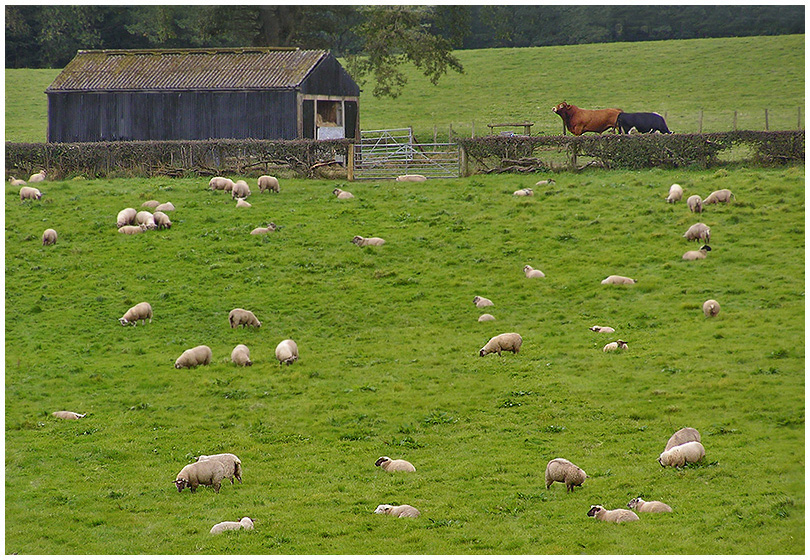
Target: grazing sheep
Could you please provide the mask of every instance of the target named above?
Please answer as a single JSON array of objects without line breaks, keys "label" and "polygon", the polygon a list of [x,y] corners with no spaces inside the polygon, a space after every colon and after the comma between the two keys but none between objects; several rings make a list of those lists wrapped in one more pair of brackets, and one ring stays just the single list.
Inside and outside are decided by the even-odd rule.
[{"label": "grazing sheep", "polygon": [[690,241],[694,241],[698,240],[706,243],[710,243],[710,229],[705,223],[695,223],[684,233],[683,237]]},{"label": "grazing sheep", "polygon": [[624,350],[628,347],[627,343],[621,340],[620,340],[606,344],[603,348],[603,352],[611,352],[620,349]]},{"label": "grazing sheep", "polygon": [[708,204],[725,203],[729,203],[733,197],[736,201],[736,197],[729,189],[721,189],[713,192],[701,202],[704,205]]},{"label": "grazing sheep", "polygon": [[157,229],[171,229],[172,223],[169,218],[168,215],[161,211],[156,210],[153,215],[153,218],[156,225]]},{"label": "grazing sheep", "polygon": [[153,311],[151,305],[147,302],[140,302],[126,311],[126,313],[118,320],[122,326],[129,324],[136,326],[138,320],[142,320],[142,324],[145,325],[147,319],[152,322]]},{"label": "grazing sheep", "polygon": [[554,179],[549,179],[545,180],[541,180],[536,183],[535,186],[539,187],[540,186],[545,186],[552,185],[556,183]]},{"label": "grazing sheep", "polygon": [[476,307],[480,308],[488,306],[492,306],[494,305],[492,301],[486,298],[479,296],[474,296],[473,301],[476,306]]},{"label": "grazing sheep", "polygon": [[690,427],[685,427],[675,432],[669,439],[665,447],[665,452],[676,446],[691,442],[700,442],[701,438],[698,430]]},{"label": "grazing sheep", "polygon": [[277,227],[273,222],[270,222],[267,227],[259,227],[254,229],[249,233],[252,235],[256,235],[265,234],[276,231]]},{"label": "grazing sheep", "polygon": [[20,199],[22,203],[25,199],[40,200],[43,194],[36,188],[27,186],[23,186],[20,190]]},{"label": "grazing sheep", "polygon": [[254,529],[254,522],[248,517],[242,517],[239,522],[226,521],[218,523],[211,528],[210,534],[219,534],[225,531],[232,530],[237,530],[241,529],[250,530]]},{"label": "grazing sheep", "polygon": [[703,210],[702,205],[702,201],[699,195],[691,195],[687,200],[687,205],[690,211],[697,213],[702,213]]},{"label": "grazing sheep", "polygon": [[237,208],[244,207],[248,208],[252,206],[252,205],[243,199],[238,197],[236,205]]},{"label": "grazing sheep", "polygon": [[381,504],[374,511],[375,514],[384,514],[399,518],[408,517],[415,518],[419,516],[420,512],[415,508],[406,504],[398,506],[394,506],[387,504]]},{"label": "grazing sheep", "polygon": [[155,211],[159,211],[164,212],[173,211],[175,210],[175,206],[170,202],[165,202],[167,203],[159,204],[156,208],[155,206]]},{"label": "grazing sheep", "polygon": [[716,300],[710,299],[703,303],[703,312],[706,317],[714,317],[718,315],[720,310],[719,304]]},{"label": "grazing sheep", "polygon": [[493,315],[484,313],[480,317],[479,315],[478,322],[492,321],[496,319]]},{"label": "grazing sheep", "polygon": [[356,236],[352,239],[352,243],[353,243],[360,247],[373,246],[380,246],[384,244],[385,240],[381,238],[377,237],[364,238],[360,236]]},{"label": "grazing sheep", "polygon": [[119,228],[117,232],[129,235],[139,234],[146,231],[146,225],[142,224],[137,226],[133,225],[126,225]]},{"label": "grazing sheep", "polygon": [[201,455],[197,458],[197,462],[206,461],[217,461],[223,464],[225,468],[223,475],[223,478],[228,478],[233,485],[234,477],[242,484],[242,471],[241,460],[235,455],[231,453],[220,453],[222,454],[208,455]]},{"label": "grazing sheep", "polygon": [[496,353],[500,356],[502,351],[509,351],[515,354],[519,352],[523,341],[521,336],[517,333],[503,333],[491,338],[479,352],[479,356],[482,357],[492,353]]},{"label": "grazing sheep", "polygon": [[667,203],[673,203],[681,200],[683,195],[683,190],[681,186],[677,184],[672,184],[669,190],[666,200]]},{"label": "grazing sheep", "polygon": [[119,212],[117,216],[116,223],[116,227],[120,228],[125,225],[136,225],[137,210],[133,208],[126,208]]},{"label": "grazing sheep", "polygon": [[393,460],[386,456],[382,456],[375,462],[375,466],[380,467],[387,472],[415,472],[415,467],[410,462],[401,459]]},{"label": "grazing sheep", "polygon": [[561,458],[557,458],[548,462],[545,472],[545,481],[547,490],[555,482],[560,482],[565,484],[567,492],[573,492],[575,486],[581,487],[587,477],[585,471],[566,459]]},{"label": "grazing sheep", "polygon": [[614,333],[615,329],[611,327],[594,325],[594,326],[589,328],[591,331],[599,333]]},{"label": "grazing sheep", "polygon": [[239,308],[235,308],[229,312],[229,323],[232,329],[238,327],[236,326],[245,325],[259,328],[261,327],[261,323],[256,317],[253,312]]},{"label": "grazing sheep", "polygon": [[289,365],[296,361],[299,357],[297,344],[292,339],[285,339],[278,344],[275,350],[275,357],[279,360],[280,364]]},{"label": "grazing sheep", "polygon": [[396,178],[396,182],[423,182],[427,179],[425,176],[417,174],[411,174],[407,175],[401,175]]},{"label": "grazing sheep", "polygon": [[40,170],[40,172],[36,174],[33,174],[29,177],[28,182],[31,183],[41,182],[45,180],[46,175],[46,171],[44,170]]},{"label": "grazing sheep", "polygon": [[151,208],[153,209],[160,205],[160,202],[156,200],[150,200],[143,203],[142,203],[141,207]]},{"label": "grazing sheep", "polygon": [[602,505],[596,505],[591,507],[587,515],[603,521],[619,523],[639,520],[639,517],[632,511],[623,509],[607,510]]},{"label": "grazing sheep", "polygon": [[224,177],[213,177],[209,182],[209,186],[211,190],[224,190],[225,192],[229,192],[232,190],[234,183],[232,180]]},{"label": "grazing sheep", "polygon": [[705,456],[705,450],[702,444],[696,441],[693,441],[677,445],[661,453],[658,459],[659,464],[663,467],[669,466],[678,467],[682,467],[687,463],[696,463],[701,461]]},{"label": "grazing sheep", "polygon": [[233,350],[231,354],[231,361],[235,364],[239,366],[251,366],[252,362],[250,359],[249,350],[247,346],[243,344],[238,344]]},{"label": "grazing sheep", "polygon": [[542,271],[534,269],[529,265],[525,265],[523,268],[524,273],[527,278],[543,278],[546,276]]},{"label": "grazing sheep", "polygon": [[620,285],[628,284],[632,284],[636,283],[636,280],[631,278],[617,275],[611,275],[601,281],[601,284]]},{"label": "grazing sheep", "polygon": [[707,255],[707,252],[712,250],[709,245],[704,245],[697,251],[689,251],[685,253],[682,257],[683,260],[692,261],[696,260],[705,259]]},{"label": "grazing sheep", "polygon": [[193,494],[199,485],[210,486],[214,488],[215,492],[219,493],[221,485],[221,480],[225,478],[226,468],[220,461],[199,461],[185,466],[178,474],[174,482],[179,492],[186,488],[190,488]]},{"label": "grazing sheep", "polygon": [[672,508],[668,505],[659,501],[651,501],[647,502],[639,497],[633,499],[628,503],[627,507],[633,510],[644,513],[668,513],[672,512]]},{"label": "grazing sheep", "polygon": [[354,196],[351,192],[340,190],[342,189],[336,188],[333,190],[333,194],[336,195],[337,199],[342,200],[350,199],[354,198]]},{"label": "grazing sheep", "polygon": [[533,190],[530,188],[525,188],[513,192],[513,196],[534,196]]},{"label": "grazing sheep", "polygon": [[9,178],[9,182],[10,182],[12,186],[22,186],[26,185],[26,181],[22,179],[15,179],[15,177],[11,176]]},{"label": "grazing sheep", "polygon": [[267,190],[272,192],[279,193],[280,189],[278,180],[275,176],[263,175],[258,178],[258,186],[260,194]]},{"label": "grazing sheep", "polygon": [[136,213],[136,220],[137,224],[145,225],[147,230],[153,230],[157,229],[157,225],[154,218],[153,214],[147,211],[141,211]]},{"label": "grazing sheep", "polygon": [[52,413],[53,416],[60,419],[73,420],[84,418],[87,414],[81,414],[74,412],[70,411],[66,411],[56,411]]},{"label": "grazing sheep", "polygon": [[243,180],[238,180],[233,185],[231,193],[233,198],[245,198],[251,194],[248,184]]},{"label": "grazing sheep", "polygon": [[212,354],[211,348],[205,345],[201,345],[184,351],[176,361],[174,367],[177,369],[195,367],[201,365],[207,365],[211,362]]},{"label": "grazing sheep", "polygon": [[44,231],[42,239],[42,245],[51,245],[57,243],[57,232],[53,229],[48,228]]}]

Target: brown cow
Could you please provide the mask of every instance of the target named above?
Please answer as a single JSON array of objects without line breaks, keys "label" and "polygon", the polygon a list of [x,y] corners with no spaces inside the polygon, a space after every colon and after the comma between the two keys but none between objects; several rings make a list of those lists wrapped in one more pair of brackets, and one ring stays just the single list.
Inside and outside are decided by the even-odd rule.
[{"label": "brown cow", "polygon": [[622,110],[613,108],[597,110],[584,110],[570,104],[563,102],[552,108],[552,111],[559,115],[563,120],[564,125],[573,135],[578,136],[586,132],[595,132],[600,134],[606,130],[611,129],[616,130],[617,124],[617,119]]}]

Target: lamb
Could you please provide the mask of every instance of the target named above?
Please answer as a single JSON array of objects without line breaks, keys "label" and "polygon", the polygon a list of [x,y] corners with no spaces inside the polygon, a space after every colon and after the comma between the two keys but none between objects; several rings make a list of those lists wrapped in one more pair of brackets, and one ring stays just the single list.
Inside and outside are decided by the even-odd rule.
[{"label": "lamb", "polygon": [[396,178],[396,182],[423,182],[427,179],[425,176],[417,174],[411,174],[407,175],[401,175]]},{"label": "lamb", "polygon": [[565,484],[567,492],[573,492],[575,486],[581,487],[587,477],[585,471],[566,459],[561,458],[557,458],[548,462],[545,472],[545,481],[547,490],[555,482],[560,482]]},{"label": "lamb", "polygon": [[495,316],[486,313],[479,316],[478,321],[479,322],[491,321],[495,320]]},{"label": "lamb", "polygon": [[237,208],[244,207],[251,207],[252,205],[242,198],[238,198],[237,201],[236,206]]},{"label": "lamb", "polygon": [[120,324],[124,326],[131,324],[136,327],[138,320],[142,320],[142,324],[145,325],[147,319],[152,322],[153,311],[151,305],[147,302],[141,302],[130,308],[126,312],[119,320]]},{"label": "lamb", "polygon": [[252,361],[250,360],[249,349],[246,345],[242,344],[238,344],[233,350],[231,354],[231,361],[235,364],[239,366],[252,366]]},{"label": "lamb", "polygon": [[637,280],[622,276],[616,275],[611,275],[601,281],[601,284],[620,285],[629,284],[633,284],[637,282]]},{"label": "lamb", "polygon": [[345,200],[354,198],[354,196],[351,192],[340,190],[342,189],[336,188],[331,192],[340,200]]},{"label": "lamb", "polygon": [[166,202],[155,207],[155,211],[167,212],[168,211],[173,211],[175,210],[175,206],[170,202]]},{"label": "lamb", "polygon": [[705,259],[707,255],[707,252],[712,250],[709,245],[704,245],[697,251],[689,251],[685,253],[682,257],[683,260],[691,261]]},{"label": "lamb", "polygon": [[677,184],[672,184],[669,190],[666,200],[667,203],[673,203],[681,200],[683,195],[683,190],[681,186]]},{"label": "lamb", "polygon": [[153,215],[153,219],[156,225],[157,229],[171,229],[172,223],[169,218],[168,215],[161,211],[156,210]]},{"label": "lamb", "polygon": [[589,328],[591,331],[599,333],[614,333],[615,329],[611,327],[594,325],[594,326]]},{"label": "lamb", "polygon": [[126,225],[119,228],[117,232],[129,235],[139,234],[146,231],[146,225],[142,224],[137,226],[131,225]]},{"label": "lamb", "polygon": [[476,307],[480,308],[488,306],[492,306],[494,305],[492,301],[486,298],[479,296],[474,296],[473,301],[476,306]]},{"label": "lamb", "polygon": [[724,203],[729,203],[733,197],[736,201],[736,197],[729,189],[721,189],[713,192],[706,198],[702,202],[703,205],[709,204]]},{"label": "lamb", "polygon": [[132,208],[126,208],[119,212],[117,216],[116,223],[116,227],[120,228],[125,225],[135,225],[137,213],[136,209]]},{"label": "lamb", "polygon": [[410,462],[401,459],[393,460],[386,456],[382,456],[375,462],[375,466],[381,467],[385,472],[415,472],[415,467]]},{"label": "lamb", "polygon": [[406,504],[397,506],[393,506],[388,504],[381,504],[374,511],[375,514],[381,514],[390,515],[397,518],[410,517],[415,518],[419,516],[420,512],[415,508]]},{"label": "lamb", "polygon": [[211,362],[212,354],[211,348],[205,345],[201,345],[190,349],[185,350],[176,361],[174,367],[177,369],[195,367],[201,365],[207,365]]},{"label": "lamb", "polygon": [[672,512],[672,508],[668,505],[659,501],[651,501],[647,502],[639,497],[633,499],[628,503],[627,507],[633,510],[644,513],[668,513]]},{"label": "lamb", "polygon": [[262,323],[258,320],[253,312],[239,308],[235,308],[229,312],[229,323],[232,329],[238,327],[236,326],[245,325],[260,328]]},{"label": "lamb", "polygon": [[73,420],[84,418],[87,414],[81,414],[74,412],[70,411],[66,411],[56,411],[52,413],[53,416],[60,419]]},{"label": "lamb", "polygon": [[9,177],[9,182],[10,182],[12,186],[23,186],[27,184],[25,180],[21,179],[16,179],[12,176]]},{"label": "lamb", "polygon": [[544,278],[545,274],[542,271],[534,269],[529,265],[524,265],[523,270],[526,278]]},{"label": "lamb", "polygon": [[263,175],[258,178],[258,186],[260,194],[267,190],[272,192],[279,193],[280,189],[278,180],[275,176]]},{"label": "lamb", "polygon": [[718,315],[720,310],[719,304],[716,300],[710,299],[703,303],[703,312],[706,317],[714,317]]},{"label": "lamb", "polygon": [[151,208],[153,209],[159,205],[160,205],[160,202],[156,200],[150,200],[145,202],[141,205],[142,207]]},{"label": "lamb", "polygon": [[285,339],[278,344],[275,350],[275,355],[281,364],[290,365],[299,358],[297,344],[292,339]]},{"label": "lamb", "polygon": [[684,233],[683,237],[690,241],[700,240],[706,243],[710,243],[710,229],[705,223],[695,223]]},{"label": "lamb", "polygon": [[591,507],[587,515],[603,521],[610,522],[619,523],[639,520],[639,517],[632,511],[623,509],[607,510],[602,505],[596,505]]},{"label": "lamb", "polygon": [[696,441],[693,441],[677,445],[661,453],[658,459],[659,464],[663,467],[669,466],[678,467],[682,467],[687,463],[696,463],[701,461],[705,456],[705,450],[702,444]]},{"label": "lamb", "polygon": [[141,211],[136,213],[136,222],[139,224],[145,225],[147,230],[153,230],[157,229],[157,225],[154,218],[153,214],[147,211]]},{"label": "lamb", "polygon": [[496,353],[500,356],[502,351],[509,351],[515,354],[519,353],[523,341],[521,336],[517,333],[503,333],[491,338],[479,352],[479,356],[482,357],[492,353]]},{"label": "lamb", "polygon": [[231,179],[226,178],[217,176],[212,178],[209,182],[209,186],[211,190],[224,190],[225,192],[229,192],[232,190],[234,183]]},{"label": "lamb", "polygon": [[679,445],[690,442],[700,442],[701,438],[698,430],[690,427],[686,427],[679,430],[672,435],[665,446],[665,451],[668,451],[672,448]]},{"label": "lamb", "polygon": [[33,174],[29,177],[28,182],[31,183],[41,182],[45,180],[46,175],[46,171],[44,170],[40,170],[40,172],[36,174]]},{"label": "lamb", "polygon": [[603,352],[611,352],[620,349],[624,350],[628,347],[627,343],[621,340],[620,340],[606,344],[603,348]]},{"label": "lamb", "polygon": [[220,461],[199,461],[185,466],[178,474],[174,482],[179,492],[186,488],[190,488],[193,494],[199,485],[210,486],[214,488],[215,492],[219,493],[221,485],[221,480],[225,478],[226,468]]},{"label": "lamb", "polygon": [[23,186],[20,190],[20,199],[22,203],[25,199],[40,200],[43,194],[36,188],[27,186]]},{"label": "lamb", "polygon": [[242,484],[242,471],[241,460],[235,455],[231,453],[220,453],[222,454],[208,455],[201,455],[197,458],[197,462],[204,461],[217,461],[223,464],[225,468],[223,478],[229,478],[232,484],[234,477]]},{"label": "lamb", "polygon": [[545,180],[541,180],[536,183],[535,186],[546,186],[555,184],[555,180],[553,179],[549,179]]},{"label": "lamb", "polygon": [[702,205],[702,201],[699,195],[691,195],[687,200],[687,205],[690,211],[697,213],[702,213],[703,210]]},{"label": "lamb", "polygon": [[513,196],[534,196],[533,190],[530,188],[525,188],[513,192]]},{"label": "lamb", "polygon": [[373,246],[380,246],[384,244],[385,240],[381,238],[377,237],[364,238],[360,236],[356,236],[352,239],[352,243],[353,243],[360,247]]},{"label": "lamb", "polygon": [[267,227],[259,227],[254,229],[249,233],[252,235],[256,235],[265,234],[276,231],[277,227],[273,222],[270,222]]},{"label": "lamb", "polygon": [[243,180],[238,180],[233,185],[231,193],[233,198],[245,198],[251,194],[248,184]]},{"label": "lamb", "polygon": [[225,531],[232,530],[237,530],[241,529],[250,530],[254,528],[253,520],[248,517],[242,517],[239,522],[226,521],[218,523],[211,528],[210,534],[219,534]]},{"label": "lamb", "polygon": [[55,244],[57,240],[57,232],[53,229],[48,228],[44,231],[42,239],[42,243],[44,246],[49,245]]}]

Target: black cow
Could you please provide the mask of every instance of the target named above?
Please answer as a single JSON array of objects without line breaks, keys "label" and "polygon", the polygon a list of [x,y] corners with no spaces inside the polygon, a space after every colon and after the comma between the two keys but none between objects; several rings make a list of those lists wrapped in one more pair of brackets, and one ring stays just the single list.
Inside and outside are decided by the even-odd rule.
[{"label": "black cow", "polygon": [[618,115],[617,123],[620,133],[629,133],[633,127],[640,133],[646,133],[656,131],[666,134],[672,133],[668,128],[663,117],[656,113],[627,113],[623,112]]}]

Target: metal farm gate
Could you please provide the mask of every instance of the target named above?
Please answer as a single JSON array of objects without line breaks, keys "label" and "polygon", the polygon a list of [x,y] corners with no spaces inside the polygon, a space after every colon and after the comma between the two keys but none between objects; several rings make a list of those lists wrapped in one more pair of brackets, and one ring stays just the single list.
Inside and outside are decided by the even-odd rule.
[{"label": "metal farm gate", "polygon": [[400,175],[417,174],[430,178],[456,178],[460,176],[460,152],[457,144],[449,143],[420,144],[415,141],[412,128],[398,129],[361,131],[361,142],[352,146],[349,160],[349,179],[393,179]]}]

